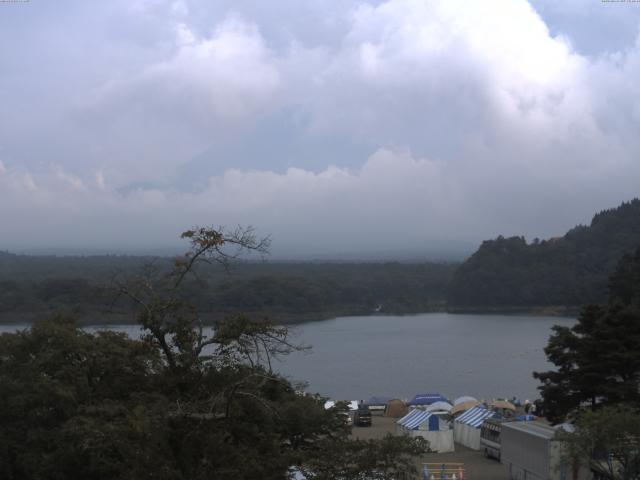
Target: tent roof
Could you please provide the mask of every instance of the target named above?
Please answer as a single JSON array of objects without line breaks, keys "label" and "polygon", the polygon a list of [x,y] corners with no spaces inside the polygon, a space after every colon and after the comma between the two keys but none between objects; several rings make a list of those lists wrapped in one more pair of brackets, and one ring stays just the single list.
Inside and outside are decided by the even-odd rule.
[{"label": "tent roof", "polygon": [[482,407],[475,407],[465,412],[455,419],[456,422],[471,426],[475,428],[479,428],[482,424],[485,419],[493,417],[496,413],[486,409]]},{"label": "tent roof", "polygon": [[495,408],[507,409],[515,411],[516,409],[515,404],[514,406],[511,402],[504,400],[495,400],[490,403],[490,407],[491,406]]},{"label": "tent roof", "polygon": [[468,410],[476,406],[481,405],[480,401],[474,400],[470,400],[464,402],[455,404],[450,413],[454,414]]},{"label": "tent roof", "polygon": [[426,411],[431,412],[439,411],[443,411],[450,412],[453,407],[452,406],[452,405],[447,402],[443,401],[438,401],[433,403],[427,407]]},{"label": "tent roof", "polygon": [[430,405],[433,403],[440,401],[446,401],[445,397],[438,393],[426,393],[422,394],[417,394],[406,404],[411,405]]},{"label": "tent roof", "polygon": [[400,418],[406,415],[408,411],[408,408],[405,403],[401,400],[397,399],[393,399],[385,406],[384,416],[389,417]]},{"label": "tent roof", "polygon": [[418,428],[418,426],[428,420],[432,415],[432,413],[421,410],[414,409],[406,415],[397,421],[398,424],[408,429],[413,430]]},{"label": "tent roof", "polygon": [[456,398],[453,403],[454,406],[462,403],[467,402],[473,401],[478,402],[478,401],[475,397],[469,396],[462,396],[457,398]]}]

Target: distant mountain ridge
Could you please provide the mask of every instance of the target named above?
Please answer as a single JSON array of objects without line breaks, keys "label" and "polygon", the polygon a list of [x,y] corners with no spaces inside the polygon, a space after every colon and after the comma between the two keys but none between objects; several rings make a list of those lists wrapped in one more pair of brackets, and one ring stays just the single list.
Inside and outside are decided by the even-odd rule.
[{"label": "distant mountain ridge", "polygon": [[511,309],[554,306],[573,307],[606,300],[609,275],[614,271],[618,261],[625,254],[633,252],[640,246],[640,200],[636,198],[617,207],[596,213],[589,226],[580,225],[570,230],[562,237],[528,243],[523,237],[498,238],[483,242],[477,251],[456,270],[448,289],[448,305],[451,310],[497,309]]}]

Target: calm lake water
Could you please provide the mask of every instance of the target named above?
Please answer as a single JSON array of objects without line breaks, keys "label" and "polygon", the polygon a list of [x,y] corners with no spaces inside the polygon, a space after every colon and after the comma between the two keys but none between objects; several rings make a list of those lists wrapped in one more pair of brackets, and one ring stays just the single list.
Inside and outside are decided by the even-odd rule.
[{"label": "calm lake water", "polygon": [[[511,397],[515,395],[521,399],[535,399],[537,383],[531,376],[531,371],[550,369],[543,351],[554,324],[571,326],[576,320],[553,317],[485,315],[457,315],[441,313],[431,313],[409,316],[381,316],[342,317],[326,321],[307,323],[291,328],[295,343],[312,345],[311,352],[291,354],[273,366],[293,380],[306,380],[309,384],[308,390],[339,399],[365,399],[375,394],[409,399],[416,393],[438,392],[450,398],[468,394],[480,398]],[[138,337],[140,329],[135,326],[110,327]],[[0,331],[13,331],[26,325],[0,325]]]}]

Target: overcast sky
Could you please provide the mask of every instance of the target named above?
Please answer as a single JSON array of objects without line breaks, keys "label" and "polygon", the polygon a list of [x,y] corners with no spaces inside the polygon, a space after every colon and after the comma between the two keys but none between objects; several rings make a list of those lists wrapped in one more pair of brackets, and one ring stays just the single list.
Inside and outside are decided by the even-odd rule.
[{"label": "overcast sky", "polygon": [[27,3],[0,3],[0,249],[76,248],[89,249],[157,248],[178,245],[178,233],[193,225],[254,225],[260,233],[271,234],[276,256],[422,253],[434,256],[445,249],[458,249],[501,234],[543,238],[560,235],[577,223],[587,223],[595,212],[640,195],[640,3],[558,0],[406,0],[374,1],[330,0],[111,0],[102,2],[32,0]]}]

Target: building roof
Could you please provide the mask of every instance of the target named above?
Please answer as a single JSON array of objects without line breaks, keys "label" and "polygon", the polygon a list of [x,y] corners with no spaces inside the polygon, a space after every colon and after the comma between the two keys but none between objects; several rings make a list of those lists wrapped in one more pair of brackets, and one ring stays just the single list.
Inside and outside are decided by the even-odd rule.
[{"label": "building roof", "polygon": [[506,422],[501,425],[503,429],[507,428],[516,430],[527,433],[531,435],[546,439],[551,439],[555,436],[556,430],[552,427],[548,425],[538,422]]},{"label": "building roof", "polygon": [[455,421],[456,422],[471,426],[475,428],[479,428],[482,424],[485,419],[493,417],[496,413],[487,409],[482,407],[475,407],[465,412],[456,418]]}]

